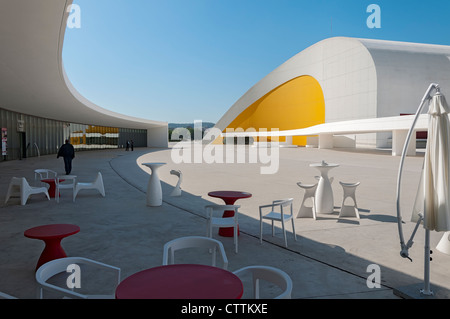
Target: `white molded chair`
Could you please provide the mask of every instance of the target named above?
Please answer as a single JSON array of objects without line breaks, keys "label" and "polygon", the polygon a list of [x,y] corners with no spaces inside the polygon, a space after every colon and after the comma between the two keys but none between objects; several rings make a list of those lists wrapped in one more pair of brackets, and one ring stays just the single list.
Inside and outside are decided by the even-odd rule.
[{"label": "white molded chair", "polygon": [[46,187],[34,187],[30,186],[26,179],[23,176],[22,178],[12,177],[8,189],[5,201],[5,205],[11,197],[20,197],[21,201],[21,205],[25,205],[29,197],[34,194],[44,193],[47,197],[49,201],[50,199],[48,191]]},{"label": "white molded chair", "polygon": [[293,287],[292,281],[289,275],[283,271],[277,268],[266,266],[248,266],[232,272],[236,275],[241,278],[245,277],[248,273],[252,276],[253,299],[260,299],[260,281],[263,280],[274,284],[279,287],[283,291],[278,295],[272,298],[275,299],[291,299],[291,295]]},{"label": "white molded chair", "polygon": [[[207,237],[212,238],[212,231],[213,227],[226,228],[232,227],[234,231],[233,236],[235,247],[235,252],[238,253],[238,209],[241,207],[238,205],[205,205],[206,210],[207,222]],[[234,216],[230,217],[223,217],[224,211],[234,211]]]},{"label": "white molded chair", "polygon": [[[344,217],[356,217],[360,219],[359,211],[356,200],[356,196],[355,194],[357,186],[360,185],[360,182],[352,183],[346,183],[340,182],[340,183],[343,188],[343,199],[339,216],[339,218]],[[350,197],[353,201],[353,205],[345,205],[345,200]]]},{"label": "white molded chair", "polygon": [[163,248],[163,265],[169,265],[175,263],[174,253],[178,250],[190,248],[195,248],[208,249],[208,251],[212,251],[212,266],[216,267],[216,253],[218,249],[220,255],[222,259],[223,264],[222,268],[226,270],[228,267],[228,261],[223,245],[220,241],[208,237],[196,236],[188,236],[175,239],[166,243]]},{"label": "white molded chair", "polygon": [[74,201],[74,196],[76,181],[77,176],[73,175],[64,175],[66,176],[60,178],[66,180],[68,182],[61,182],[59,178],[55,178],[56,191],[55,196],[56,201],[59,202],[60,192],[61,189],[72,189],[72,196]]},{"label": "white molded chair", "polygon": [[75,199],[79,191],[85,189],[95,189],[99,191],[104,198],[105,196],[105,191],[103,182],[102,175],[99,171],[96,178],[93,182],[76,182],[75,187],[73,194],[73,201],[75,201]]},{"label": "white molded chair", "polygon": [[[80,299],[114,299],[115,295],[115,289],[120,282],[120,276],[121,270],[119,268],[86,258],[78,257],[67,257],[53,260],[42,265],[36,272],[35,277],[38,284],[38,299],[44,299],[44,290],[55,292],[65,297]],[[84,265],[94,267],[102,271],[100,276],[104,276],[107,271],[109,271],[117,278],[117,282],[114,282],[113,286],[114,290],[111,294],[103,295],[82,294],[73,290],[78,288],[68,289],[67,282],[71,273],[67,272],[68,266],[74,264],[79,266]],[[59,286],[48,282],[49,279],[60,273],[68,273],[65,277],[67,280]],[[81,270],[80,279],[81,287],[83,287],[83,274],[85,270]]]},{"label": "white molded chair", "polygon": [[[39,180],[39,185],[40,185],[44,184],[44,183],[41,184],[40,181],[42,179],[48,179],[50,178],[55,179],[57,176],[57,172],[54,171],[49,169],[36,169],[35,171],[34,169],[35,177],[35,185],[37,186]],[[48,184],[45,184],[47,188]]]},{"label": "white molded chair", "polygon": [[[317,217],[315,205],[315,193],[318,185],[317,183],[313,184],[304,184],[298,181],[297,185],[301,188],[305,190],[304,196],[299,210],[297,216],[297,218],[308,218],[312,217],[315,221]],[[307,206],[306,204],[308,200],[309,198],[311,202],[311,206]]]},{"label": "white molded chair", "polygon": [[[285,245],[287,248],[287,239],[286,235],[285,222],[291,220],[293,229],[294,239],[297,240],[296,235],[293,214],[293,198],[281,200],[276,200],[272,202],[272,204],[260,206],[259,208],[260,216],[260,241],[262,244],[263,226],[263,220],[266,219],[271,221],[272,225],[272,236],[274,236],[274,221],[278,221],[281,222],[284,236]],[[270,210],[267,214],[267,208],[270,208]]]},{"label": "white molded chair", "polygon": [[171,170],[170,173],[172,175],[178,176],[179,177],[178,181],[176,185],[172,191],[170,195],[176,197],[181,196],[182,192],[181,187],[182,178],[182,174],[181,171],[177,170]]},{"label": "white molded chair", "polygon": [[18,299],[18,298],[8,294],[1,292],[0,293],[0,299]]}]

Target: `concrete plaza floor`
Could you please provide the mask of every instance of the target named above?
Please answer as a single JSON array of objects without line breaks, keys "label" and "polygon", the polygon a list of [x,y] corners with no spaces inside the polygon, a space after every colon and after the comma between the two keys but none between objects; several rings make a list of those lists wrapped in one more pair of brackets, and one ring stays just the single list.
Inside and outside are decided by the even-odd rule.
[{"label": "concrete plaza floor", "polygon": [[[235,254],[232,238],[213,236],[223,242],[229,261],[229,270],[233,271],[248,265],[267,265],[277,267],[287,272],[293,280],[292,298],[331,299],[399,299],[393,291],[399,288],[423,283],[424,230],[420,226],[409,254],[414,262],[401,258],[395,206],[397,174],[400,157],[392,157],[389,151],[344,149],[324,150],[309,148],[280,148],[263,150],[277,156],[279,166],[276,174],[261,174],[260,169],[269,165],[260,163],[226,163],[190,163],[186,156],[183,163],[173,162],[180,158],[181,150],[175,148],[163,149],[140,148],[128,153],[124,149],[82,152],[77,152],[72,172],[81,181],[92,181],[99,170],[103,174],[106,198],[94,191],[83,191],[72,203],[70,191],[62,189],[60,202],[48,201],[40,195],[33,195],[25,206],[20,206],[18,199],[12,199],[5,204],[4,200],[11,177],[25,177],[34,184],[34,170],[40,168],[52,169],[63,175],[63,161],[52,155],[0,163],[0,192],[3,196],[0,205],[0,291],[21,298],[36,298],[35,265],[44,246],[44,242],[24,237],[24,230],[40,225],[59,223],[72,223],[80,226],[81,232],[62,240],[62,245],[68,255],[90,258],[122,268],[122,279],[141,270],[161,265],[163,244],[175,238],[192,235],[206,235],[204,205],[211,203],[222,203],[220,199],[209,197],[208,192],[215,190],[239,190],[253,193],[251,198],[239,200],[236,204],[241,205],[239,246],[239,253]],[[269,224],[265,224],[263,242],[259,242],[259,206],[281,198],[294,198],[294,214],[298,212],[304,191],[297,186],[297,182],[313,183],[319,172],[309,165],[323,160],[340,165],[332,170],[335,212],[331,214],[319,214],[318,219],[295,219],[297,242],[293,238],[291,224],[287,224],[288,248],[284,247],[280,224],[272,238]],[[401,198],[405,236],[408,240],[414,226],[409,219],[417,188],[423,155],[406,159]],[[450,287],[450,257],[434,249],[444,233],[431,232],[431,245],[433,249],[430,277],[437,298],[447,298]],[[141,164],[147,162],[165,162],[158,172],[162,183],[164,201],[161,207],[146,206],[146,192],[150,170]],[[338,218],[343,193],[339,181],[361,183],[356,192],[361,218]],[[169,172],[173,169],[183,171],[182,197],[168,196],[179,179]],[[379,265],[381,284],[379,288],[369,287],[373,277],[369,265]],[[245,150],[247,156],[255,150],[247,146]]]}]

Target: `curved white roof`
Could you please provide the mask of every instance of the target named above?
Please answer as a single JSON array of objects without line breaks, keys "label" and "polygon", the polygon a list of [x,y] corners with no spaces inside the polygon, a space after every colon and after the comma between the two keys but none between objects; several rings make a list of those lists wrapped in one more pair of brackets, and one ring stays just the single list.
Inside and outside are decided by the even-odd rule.
[{"label": "curved white roof", "polygon": [[157,128],[167,126],[167,122],[162,122],[136,118],[116,113],[100,107],[92,103],[85,98],[72,86],[65,73],[62,61],[62,50],[68,14],[66,8],[72,4],[72,0],[1,0],[0,10],[0,107],[17,112],[62,121],[103,126],[142,129]]},{"label": "curved white roof", "polygon": [[[219,129],[223,130],[248,107],[268,93],[283,84],[297,77],[306,75],[314,77],[322,87],[325,101],[325,123],[333,122],[397,116],[403,113],[415,113],[423,95],[431,83],[439,83],[443,93],[450,92],[450,46],[407,43],[388,41],[337,37],[321,41],[299,53],[284,63],[257,83],[240,98],[225,114],[216,125]],[[281,113],[284,105],[279,105]]]}]

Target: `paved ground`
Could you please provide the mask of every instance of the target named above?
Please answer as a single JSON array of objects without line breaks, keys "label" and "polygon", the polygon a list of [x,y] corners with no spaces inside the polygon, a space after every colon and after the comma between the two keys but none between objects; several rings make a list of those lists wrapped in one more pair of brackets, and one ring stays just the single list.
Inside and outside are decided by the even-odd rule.
[{"label": "paved ground", "polygon": [[[63,240],[62,244],[68,255],[87,257],[122,268],[122,279],[143,269],[160,265],[162,260],[162,246],[170,239],[188,235],[205,235],[204,204],[222,202],[206,194],[213,190],[241,190],[254,194],[251,198],[237,201],[241,205],[239,253],[235,255],[232,239],[214,235],[223,242],[229,259],[229,270],[234,270],[249,265],[268,265],[281,268],[291,276],[294,284],[292,298],[333,299],[397,299],[392,290],[423,282],[423,253],[424,231],[420,227],[410,252],[413,262],[400,258],[395,206],[395,195],[399,158],[382,151],[326,150],[307,148],[264,149],[267,155],[279,153],[279,168],[276,174],[262,175],[259,169],[270,165],[254,163],[227,164],[185,163],[174,163],[183,153],[178,149],[137,149],[133,152],[110,150],[77,153],[72,174],[77,175],[80,181],[91,181],[98,171],[102,172],[106,191],[105,199],[94,191],[84,191],[72,202],[70,192],[64,189],[60,203],[49,201],[39,195],[31,197],[26,206],[20,206],[17,198],[0,204],[0,291],[21,298],[36,298],[34,267],[43,248],[43,242],[24,237],[23,232],[30,227],[53,223],[73,223],[80,226],[81,232]],[[264,229],[264,242],[259,244],[259,206],[281,198],[294,197],[294,212],[299,209],[303,193],[296,182],[314,182],[318,171],[308,165],[324,160],[340,164],[329,173],[336,179],[333,183],[335,213],[327,215],[321,213],[318,219],[295,219],[298,241],[294,240],[288,224],[288,249],[284,247],[281,231],[277,228],[276,235],[272,238],[268,224]],[[34,168],[51,168],[63,174],[63,161],[54,155],[0,163],[0,193],[5,197],[11,176],[25,177],[34,183]],[[416,191],[423,156],[407,158],[403,180],[402,205],[404,218],[408,220]],[[450,257],[434,249],[431,265],[431,282],[439,298],[447,298],[446,289],[450,289]],[[146,187],[150,175],[147,167],[139,165],[146,162],[167,162],[159,171],[165,200],[161,207],[147,207],[146,202]],[[342,198],[342,190],[339,181],[361,181],[357,194],[361,218],[337,218]],[[373,264],[380,266],[381,288],[369,288],[366,281],[372,273],[366,269]],[[169,197],[170,193],[178,178],[170,173],[173,168],[183,172],[182,197]],[[431,242],[433,249],[444,234],[432,232]],[[404,225],[405,237],[409,237],[414,225],[407,221]],[[246,147],[246,154],[253,153],[254,149]]]}]

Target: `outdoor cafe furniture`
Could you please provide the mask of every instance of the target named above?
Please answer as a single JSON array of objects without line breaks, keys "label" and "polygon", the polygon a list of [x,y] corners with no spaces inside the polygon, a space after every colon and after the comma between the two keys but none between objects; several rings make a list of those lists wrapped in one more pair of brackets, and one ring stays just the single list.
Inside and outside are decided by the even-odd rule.
[{"label": "outdoor cafe furniture", "polygon": [[332,214],[334,210],[334,200],[333,193],[330,180],[328,177],[328,171],[339,166],[339,164],[329,163],[323,161],[319,163],[310,164],[310,168],[311,167],[318,169],[321,175],[318,184],[315,196],[316,213]]},{"label": "outdoor cafe furniture", "polygon": [[147,206],[152,206],[154,207],[162,205],[162,191],[160,179],[158,175],[158,169],[162,166],[167,164],[165,163],[156,162],[152,163],[143,163],[142,165],[149,167],[151,171],[151,175],[147,187]]},{"label": "outdoor cafe furniture", "polygon": [[233,273],[224,269],[207,265],[193,264],[175,264],[160,266],[141,271],[123,280],[118,286],[116,290],[116,298],[119,299],[223,299],[241,299],[243,292],[243,285],[241,280]]},{"label": "outdoor cafe furniture", "polygon": [[182,195],[181,182],[182,184],[183,175],[181,171],[179,170],[171,170],[170,173],[172,175],[178,176],[178,181],[176,185],[172,191],[170,195],[170,196],[177,197]]},{"label": "outdoor cafe furniture", "polygon": [[57,172],[54,171],[49,169],[36,169],[34,170],[35,176],[35,184],[37,187],[37,181],[41,181],[43,179],[56,178],[57,176]]},{"label": "outdoor cafe furniture", "polygon": [[39,194],[41,193],[45,195],[49,201],[50,199],[49,193],[46,187],[36,187],[30,186],[26,179],[23,176],[22,178],[12,177],[9,185],[5,201],[5,205],[11,197],[20,197],[21,205],[25,205],[29,197],[34,194]]},{"label": "outdoor cafe furniture", "polygon": [[263,228],[263,220],[266,219],[271,221],[272,227],[272,237],[275,233],[274,226],[274,221],[278,221],[281,222],[285,244],[287,248],[287,240],[286,233],[285,222],[291,221],[295,241],[297,240],[293,215],[293,198],[278,200],[273,201],[272,204],[265,205],[259,206],[260,220],[260,241],[262,244]]},{"label": "outdoor cafe furniture", "polygon": [[[38,286],[38,299],[44,299],[44,290],[51,292],[66,298],[79,299],[115,299],[115,290],[120,282],[121,269],[120,268],[109,265],[90,259],[79,257],[66,257],[52,260],[44,264],[36,271],[35,276]],[[109,277],[113,277],[112,289],[111,294],[106,294],[102,286],[102,294],[91,294],[90,289],[86,290],[86,279],[85,273],[92,273],[91,268],[98,272],[97,276],[109,279]],[[68,271],[69,267],[73,267],[75,265],[80,267],[80,277],[78,278],[80,287],[68,287],[67,280],[66,280],[60,285],[48,280],[51,278],[61,273],[66,273],[65,277],[69,276]],[[104,284],[109,286],[108,282],[104,282]],[[76,282],[70,283],[75,286]],[[80,290],[76,288],[84,288]]]},{"label": "outdoor cafe furniture", "polygon": [[[264,281],[272,284],[279,287],[279,292],[275,291],[276,295],[271,298],[276,299],[291,299],[291,295],[293,287],[292,280],[288,274],[280,269],[274,267],[266,266],[254,265],[256,266],[248,266],[237,270],[233,272],[236,275],[242,279],[250,275],[252,289],[251,290],[253,299],[262,299],[260,293],[260,281]],[[267,300],[268,294],[262,297]],[[246,289],[244,285],[244,293]]]},{"label": "outdoor cafe furniture", "polygon": [[[186,249],[190,249],[191,252],[194,251],[198,253],[201,249],[209,255],[211,255],[211,265],[216,267],[217,263],[216,264],[217,253],[220,255],[222,263],[222,268],[226,270],[228,266],[228,259],[225,252],[223,245],[220,241],[208,237],[198,236],[187,236],[174,239],[166,243],[163,248],[163,260],[162,264],[165,265],[175,264],[175,252],[181,250]],[[194,260],[198,263],[199,259],[196,255]]]},{"label": "outdoor cafe furniture", "polygon": [[[208,205],[205,206],[207,221],[207,237],[213,238],[212,231],[213,227],[233,227],[234,235],[235,252],[238,253],[238,209],[241,207],[238,205]],[[223,216],[225,211],[230,211],[232,210],[234,211],[233,216],[227,217]]]},{"label": "outdoor cafe furniture", "polygon": [[80,227],[76,225],[68,224],[49,224],[51,225],[46,225],[34,227],[29,229],[24,232],[24,236],[30,238],[43,240],[45,243],[45,247],[37,263],[36,270],[42,265],[50,261],[55,259],[67,257],[66,253],[61,246],[61,240],[66,237],[70,236],[79,232],[80,231]]},{"label": "outdoor cafe furniture", "polygon": [[[56,190],[55,197],[57,202],[59,202],[60,196],[60,190],[63,189],[71,189],[72,191],[72,198],[73,200],[75,189],[77,176],[73,175],[65,175],[63,179],[56,178],[55,181],[56,186]],[[67,183],[61,183],[65,181],[67,181]]]},{"label": "outdoor cafe furniture", "polygon": [[[356,189],[360,184],[360,182],[352,183],[348,183],[340,182],[340,183],[343,188],[343,197],[339,218],[344,217],[356,217],[360,220],[359,210],[357,205],[356,196]],[[350,198],[352,201],[352,205],[345,205],[346,198]]]},{"label": "outdoor cafe furniture", "polygon": [[45,183],[49,185],[48,191],[50,198],[55,198],[59,197],[59,193],[58,195],[56,194],[57,190],[57,183],[64,182],[65,180],[66,179],[55,177],[57,178],[53,178],[41,179],[41,182]]},{"label": "outdoor cafe furniture", "polygon": [[[300,208],[297,215],[297,218],[308,218],[312,217],[315,221],[317,217],[316,215],[315,198],[315,194],[317,187],[318,183],[310,184],[306,184],[299,182],[296,184],[305,191],[304,194]],[[311,202],[311,206],[308,206],[307,203],[308,201]]]},{"label": "outdoor cafe furniture", "polygon": [[[234,205],[237,200],[252,197],[251,193],[239,191],[213,191],[208,193],[208,197],[209,196],[222,199],[226,205]],[[219,235],[225,237],[234,237],[234,231],[233,227],[225,227],[219,229]],[[232,217],[234,214],[234,210],[228,210],[230,211],[225,211],[223,217]],[[239,236],[239,225],[237,232]]]},{"label": "outdoor cafe furniture", "polygon": [[73,201],[74,201],[80,190],[84,190],[93,189],[98,191],[104,198],[105,196],[105,192],[103,180],[101,172],[98,172],[96,178],[91,182],[77,182],[75,183],[75,187],[73,193]]}]

